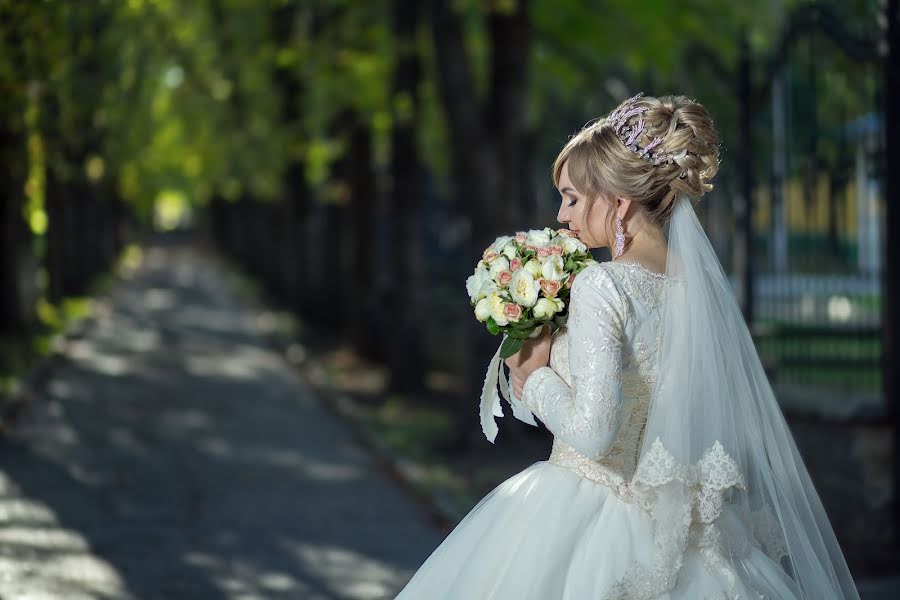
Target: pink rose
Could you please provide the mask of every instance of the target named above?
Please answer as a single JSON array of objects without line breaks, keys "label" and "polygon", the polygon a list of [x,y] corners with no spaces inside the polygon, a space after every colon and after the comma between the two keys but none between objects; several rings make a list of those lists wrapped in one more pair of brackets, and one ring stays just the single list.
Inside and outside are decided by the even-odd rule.
[{"label": "pink rose", "polygon": [[562,229],[562,228],[557,230],[557,234],[568,237],[573,238],[577,237],[575,233],[572,231],[568,229]]},{"label": "pink rose", "polygon": [[539,281],[540,286],[546,297],[551,298],[556,297],[560,289],[561,285],[561,281],[551,280],[541,278]]},{"label": "pink rose", "polygon": [[524,244],[527,238],[527,233],[523,231],[518,231],[520,232],[516,232],[515,238],[515,241],[521,244]]},{"label": "pink rose", "polygon": [[517,258],[513,258],[510,262],[510,269],[514,272],[523,267],[522,262],[520,258],[516,257]]},{"label": "pink rose", "polygon": [[551,252],[550,248],[546,247],[538,247],[537,249],[537,253],[539,257],[544,258],[550,256]]},{"label": "pink rose", "polygon": [[522,312],[522,307],[515,303],[504,303],[503,307],[505,316],[511,321],[514,322],[518,321],[521,316]]},{"label": "pink rose", "polygon": [[484,252],[483,259],[487,263],[491,262],[500,256],[498,252],[491,250],[493,249],[489,249]]},{"label": "pink rose", "polygon": [[561,246],[559,245],[553,245],[549,247],[551,255],[552,254],[557,255],[561,255],[563,254],[563,250]]},{"label": "pink rose", "polygon": [[498,273],[497,278],[497,282],[502,286],[508,286],[511,281],[513,276],[511,271],[507,270],[503,270]]}]

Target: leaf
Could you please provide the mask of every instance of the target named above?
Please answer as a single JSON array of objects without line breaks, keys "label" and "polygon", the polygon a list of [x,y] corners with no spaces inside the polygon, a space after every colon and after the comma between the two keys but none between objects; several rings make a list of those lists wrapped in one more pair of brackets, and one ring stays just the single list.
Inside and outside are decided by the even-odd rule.
[{"label": "leaf", "polygon": [[501,345],[500,352],[500,357],[503,359],[508,358],[518,352],[522,346],[523,340],[511,337],[507,337]]},{"label": "leaf", "polygon": [[492,335],[496,335],[500,333],[500,327],[492,317],[488,317],[486,324],[488,330]]}]

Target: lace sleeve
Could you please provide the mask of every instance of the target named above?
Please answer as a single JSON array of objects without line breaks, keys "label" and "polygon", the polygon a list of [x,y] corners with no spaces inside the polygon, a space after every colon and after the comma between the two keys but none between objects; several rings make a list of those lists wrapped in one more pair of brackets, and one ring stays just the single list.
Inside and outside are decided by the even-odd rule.
[{"label": "lace sleeve", "polygon": [[622,421],[622,372],[621,345],[624,334],[624,303],[616,285],[605,268],[599,265],[591,270],[586,269],[576,278],[571,291],[568,326],[569,362],[572,384],[571,388],[551,367],[540,367],[530,374],[523,387],[522,401],[545,425],[557,437],[586,456],[597,459],[608,452],[615,439]]}]

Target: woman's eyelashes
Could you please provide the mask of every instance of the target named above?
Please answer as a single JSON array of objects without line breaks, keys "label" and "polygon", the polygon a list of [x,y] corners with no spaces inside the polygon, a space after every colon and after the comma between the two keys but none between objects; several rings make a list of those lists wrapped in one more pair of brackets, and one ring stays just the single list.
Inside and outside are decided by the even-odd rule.
[{"label": "woman's eyelashes", "polygon": [[574,206],[576,203],[577,199],[573,198],[569,200],[568,205],[570,207]]}]

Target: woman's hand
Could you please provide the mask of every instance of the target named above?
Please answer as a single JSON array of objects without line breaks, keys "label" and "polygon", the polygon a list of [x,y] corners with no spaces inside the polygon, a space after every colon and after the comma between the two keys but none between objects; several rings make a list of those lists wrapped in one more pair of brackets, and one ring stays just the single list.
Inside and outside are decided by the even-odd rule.
[{"label": "woman's hand", "polygon": [[525,339],[519,351],[515,354],[505,359],[505,364],[510,368],[510,378],[515,396],[521,398],[525,381],[533,371],[543,366],[548,366],[552,339],[549,326],[542,326],[541,334],[535,338]]}]

